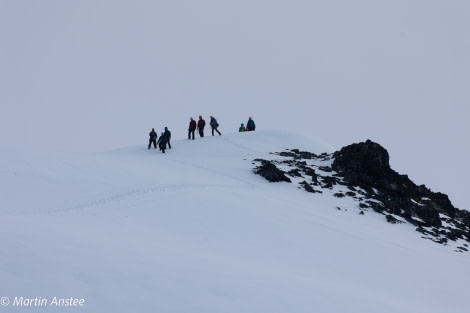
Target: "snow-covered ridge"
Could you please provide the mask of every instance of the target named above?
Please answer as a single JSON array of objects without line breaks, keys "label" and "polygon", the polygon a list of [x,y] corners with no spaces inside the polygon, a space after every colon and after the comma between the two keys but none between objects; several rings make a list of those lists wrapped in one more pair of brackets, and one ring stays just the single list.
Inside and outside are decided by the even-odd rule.
[{"label": "snow-covered ridge", "polygon": [[[11,306],[15,297],[51,299],[55,297],[84,299],[84,307],[74,309],[83,312],[243,312],[409,312],[466,312],[466,286],[469,273],[468,254],[453,253],[429,241],[421,240],[409,225],[385,223],[381,214],[358,214],[356,201],[348,197],[339,198],[292,188],[292,184],[270,184],[263,178],[253,173],[254,158],[282,158],[269,152],[295,148],[319,154],[333,152],[305,138],[284,132],[257,132],[234,134],[188,140],[175,140],[164,155],[157,150],[147,150],[146,143],[96,154],[71,155],[56,151],[46,154],[33,152],[2,151],[0,173],[2,191],[0,210],[0,236],[4,239],[0,255],[1,296],[10,298],[9,312],[22,312],[26,308]],[[33,307],[33,311],[48,312],[48,307]],[[451,277],[452,284],[444,283]],[[445,271],[436,270],[445,265]]]}]

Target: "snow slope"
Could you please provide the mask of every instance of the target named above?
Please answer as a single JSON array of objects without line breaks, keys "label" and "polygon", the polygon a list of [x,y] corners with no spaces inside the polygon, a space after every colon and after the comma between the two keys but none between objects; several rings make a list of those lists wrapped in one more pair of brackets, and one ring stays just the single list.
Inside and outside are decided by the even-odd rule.
[{"label": "snow slope", "polygon": [[[328,194],[311,194],[285,183],[272,184],[252,172],[254,158],[273,158],[269,153],[295,147],[317,153],[328,152],[324,146],[297,135],[272,130],[175,141],[165,155],[146,148],[146,144],[93,154],[69,154],[57,150],[47,155],[40,152],[3,150],[0,159],[0,232],[3,248],[0,252],[0,295],[5,312],[209,312],[414,312],[467,312],[467,285],[469,256],[420,238],[410,225],[390,225],[378,214],[371,212],[359,216],[356,203],[349,199],[337,199]],[[83,307],[51,307],[53,297],[84,299]],[[45,300],[41,302],[26,302],[25,298]],[[13,302],[23,296],[23,306]],[[338,200],[346,210],[337,211]]]}]

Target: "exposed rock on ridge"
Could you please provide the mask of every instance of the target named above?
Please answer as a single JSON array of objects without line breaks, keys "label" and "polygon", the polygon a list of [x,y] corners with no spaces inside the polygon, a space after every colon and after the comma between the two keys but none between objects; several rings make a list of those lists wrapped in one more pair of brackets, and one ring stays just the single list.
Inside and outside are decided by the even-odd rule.
[{"label": "exposed rock on ridge", "polygon": [[[385,215],[387,221],[391,223],[401,223],[405,221],[416,226],[418,231],[422,233],[424,238],[430,239],[438,243],[447,244],[449,240],[454,241],[460,240],[464,242],[457,250],[466,252],[470,243],[470,212],[455,208],[451,203],[447,195],[437,192],[433,192],[424,185],[418,186],[409,179],[407,175],[402,175],[390,168],[388,151],[377,143],[367,140],[366,142],[351,144],[332,154],[325,154],[320,155],[295,149],[273,154],[283,159],[271,161],[255,160],[262,163],[254,171],[271,181],[292,181],[287,176],[298,181],[298,187],[313,193],[321,193],[325,190],[333,190],[334,186],[346,187],[347,191],[337,191],[332,194],[337,198],[350,197],[355,199],[361,212],[370,208],[379,213]],[[277,178],[271,180],[265,176]]]}]

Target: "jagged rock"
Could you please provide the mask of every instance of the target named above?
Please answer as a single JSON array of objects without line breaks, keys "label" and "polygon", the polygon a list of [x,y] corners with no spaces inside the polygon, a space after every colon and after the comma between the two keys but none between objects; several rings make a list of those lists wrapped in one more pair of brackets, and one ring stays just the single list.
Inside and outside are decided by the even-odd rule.
[{"label": "jagged rock", "polygon": [[320,165],[319,170],[326,172],[332,172],[332,168],[328,166],[321,166]]},{"label": "jagged rock", "polygon": [[321,187],[324,188],[331,189],[333,188],[333,184],[332,182],[328,182],[326,183]]},{"label": "jagged rock", "polygon": [[313,168],[310,167],[306,165],[302,165],[298,167],[302,172],[304,174],[311,177],[313,182],[317,183],[318,181],[318,176]]},{"label": "jagged rock", "polygon": [[318,191],[316,190],[309,184],[305,181],[303,181],[298,184],[300,185],[307,191],[313,193],[317,193],[315,192],[321,193],[321,191]]},{"label": "jagged rock", "polygon": [[[406,175],[399,174],[390,167],[390,158],[386,149],[370,140],[347,146],[332,154],[323,153],[319,155],[294,149],[275,154],[288,158],[280,162],[291,169],[287,173],[293,177],[313,178],[311,183],[304,181],[300,183],[300,187],[310,192],[321,192],[321,190],[315,190],[312,185],[325,189],[331,189],[335,186],[345,186],[349,191],[334,192],[334,197],[350,197],[358,201],[360,209],[372,208],[376,212],[384,214],[388,223],[403,223],[395,217],[399,217],[411,224],[417,226],[417,231],[423,233],[423,237],[445,245],[449,241],[464,240],[470,243],[470,212],[458,209],[453,206],[447,195],[437,192],[433,192],[424,185],[417,185]],[[278,169],[273,163],[263,160],[257,160],[262,163],[255,171],[270,181],[289,181],[284,172]],[[310,160],[326,161],[333,159],[331,167],[322,164],[318,166],[318,174],[312,166]]]},{"label": "jagged rock", "polygon": [[292,149],[291,151],[295,153],[297,158],[304,159],[313,159],[319,157],[314,153],[313,153],[305,151],[300,151],[297,149]]},{"label": "jagged rock", "polygon": [[339,179],[335,177],[331,176],[322,176],[321,178],[323,183],[328,186],[325,188],[332,188],[332,186],[337,184],[339,183]]},{"label": "jagged rock", "polygon": [[255,173],[260,175],[266,179],[271,182],[288,182],[290,183],[291,181],[285,174],[282,170],[278,169],[272,162],[265,160],[260,160],[261,164],[261,165],[257,167],[254,171]]},{"label": "jagged rock", "polygon": [[299,151],[299,149],[292,149],[289,151],[284,151],[277,154],[284,157],[291,157],[295,159],[313,159],[319,157],[315,154],[310,152],[303,151]]},{"label": "jagged rock", "polygon": [[292,152],[282,151],[284,152],[275,153],[278,155],[284,157],[293,157],[293,159],[296,155],[296,154]]},{"label": "jagged rock", "polygon": [[[420,227],[442,227],[440,213],[453,218],[461,216],[466,225],[470,225],[470,212],[455,209],[445,194],[432,192],[423,185],[418,186],[411,181],[407,175],[401,175],[391,169],[389,162],[389,155],[386,149],[368,139],[366,142],[349,145],[334,153],[333,170],[342,175],[349,186],[358,186],[366,190],[371,196],[374,189],[379,191],[375,198],[383,203],[383,206],[373,206],[374,210],[381,212],[387,212],[403,217],[409,222]],[[455,232],[450,233],[449,237],[456,236]],[[463,234],[458,233],[459,238],[463,237]]]},{"label": "jagged rock", "polygon": [[389,163],[389,154],[382,146],[369,140],[365,141],[367,142],[353,144],[342,148],[341,150],[334,153],[334,161],[332,165],[332,169],[344,175],[342,176],[349,176],[349,174],[366,174],[357,178],[360,180],[362,179],[370,183],[369,177],[374,178],[380,178],[387,177],[389,174],[391,169]]},{"label": "jagged rock", "polygon": [[386,216],[386,221],[392,224],[399,224],[403,223],[403,222],[397,219],[393,216],[389,214],[387,215]]},{"label": "jagged rock", "polygon": [[419,206],[414,205],[407,208],[405,210],[410,212],[412,217],[415,216],[424,222],[418,222],[418,226],[419,225],[426,227],[441,227],[442,225],[439,214],[436,210],[430,208]]},{"label": "jagged rock", "polygon": [[302,177],[302,176],[299,169],[297,168],[290,170],[286,173],[289,175],[293,177]]}]

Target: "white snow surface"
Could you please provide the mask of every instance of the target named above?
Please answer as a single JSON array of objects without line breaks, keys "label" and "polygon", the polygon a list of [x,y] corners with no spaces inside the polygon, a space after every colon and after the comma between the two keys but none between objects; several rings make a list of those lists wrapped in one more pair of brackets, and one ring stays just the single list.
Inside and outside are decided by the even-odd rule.
[{"label": "white snow surface", "polygon": [[[74,154],[58,151],[48,153],[2,149],[0,159],[0,235],[2,239],[0,254],[0,297],[9,297],[9,306],[0,308],[0,312],[230,312],[238,313],[281,312],[378,312],[385,313],[408,312],[468,312],[469,255],[421,238],[410,224],[388,225],[382,215],[369,211],[359,216],[357,203],[348,198],[338,199],[327,193],[312,194],[286,183],[270,183],[253,172],[253,158],[275,158],[271,153],[293,148],[319,153],[331,151],[307,138],[285,132],[257,131],[175,141],[165,155],[155,149],[147,150],[146,144],[91,154]],[[13,306],[14,297],[46,299],[50,304],[52,297],[84,299],[83,307]]]}]

